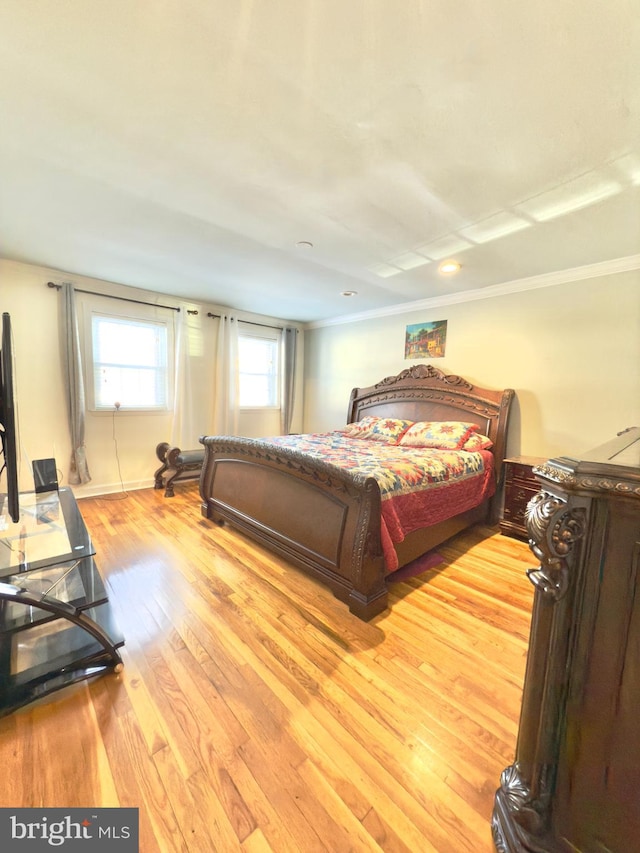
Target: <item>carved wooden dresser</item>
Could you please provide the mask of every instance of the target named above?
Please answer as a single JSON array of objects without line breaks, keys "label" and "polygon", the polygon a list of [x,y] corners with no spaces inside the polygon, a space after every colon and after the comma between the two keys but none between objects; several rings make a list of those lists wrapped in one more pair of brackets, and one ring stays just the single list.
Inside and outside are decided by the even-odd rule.
[{"label": "carved wooden dresser", "polygon": [[640,850],[640,589],[640,428],[632,428],[578,460],[565,457],[550,460],[534,469],[541,489],[529,502],[526,519],[531,548],[539,565],[526,573],[536,588],[515,763],[503,771],[491,821],[495,846],[500,851],[561,851],[567,853],[629,853]]}]

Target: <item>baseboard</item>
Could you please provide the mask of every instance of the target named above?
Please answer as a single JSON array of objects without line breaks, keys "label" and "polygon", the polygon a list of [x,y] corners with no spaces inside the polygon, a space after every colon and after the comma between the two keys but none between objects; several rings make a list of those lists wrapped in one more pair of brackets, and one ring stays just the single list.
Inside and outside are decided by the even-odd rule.
[{"label": "baseboard", "polygon": [[[69,485],[76,498],[91,497],[98,497],[102,495],[113,494],[120,492],[127,492],[150,488],[154,487],[153,477],[142,480],[132,481],[126,483],[104,484],[96,484],[92,482],[84,485]],[[61,484],[62,487],[70,484]]]}]

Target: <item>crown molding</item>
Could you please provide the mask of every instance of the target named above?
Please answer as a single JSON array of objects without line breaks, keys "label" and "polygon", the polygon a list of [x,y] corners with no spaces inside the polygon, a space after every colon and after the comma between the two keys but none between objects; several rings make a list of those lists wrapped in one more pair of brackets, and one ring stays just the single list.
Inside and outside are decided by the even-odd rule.
[{"label": "crown molding", "polygon": [[640,269],[640,253],[630,256],[515,280],[491,286],[405,303],[401,303],[383,308],[306,323],[304,329],[312,329],[410,313],[417,311],[491,298],[532,290],[575,282],[591,278],[613,275]]}]

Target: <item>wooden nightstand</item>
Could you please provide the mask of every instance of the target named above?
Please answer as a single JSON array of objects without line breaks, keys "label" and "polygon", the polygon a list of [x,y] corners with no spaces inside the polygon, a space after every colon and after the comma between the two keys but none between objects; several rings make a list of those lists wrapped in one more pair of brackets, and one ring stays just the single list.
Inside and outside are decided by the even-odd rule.
[{"label": "wooden nightstand", "polygon": [[525,512],[529,500],[540,490],[540,486],[532,471],[533,467],[544,463],[547,458],[526,456],[510,457],[504,460],[505,481],[503,517],[500,522],[500,530],[502,534],[521,539],[529,539],[525,521]]}]

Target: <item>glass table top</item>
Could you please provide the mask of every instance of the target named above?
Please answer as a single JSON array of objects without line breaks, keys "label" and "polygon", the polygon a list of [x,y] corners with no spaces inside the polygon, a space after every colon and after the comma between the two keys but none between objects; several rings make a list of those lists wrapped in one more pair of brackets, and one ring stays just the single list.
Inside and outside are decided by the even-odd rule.
[{"label": "glass table top", "polygon": [[66,487],[56,491],[40,493],[30,492],[20,494],[20,516],[18,522],[12,522],[8,514],[5,497],[0,495],[0,578],[6,578],[17,573],[45,568],[53,564],[79,560],[95,553],[93,546],[71,490]]}]

